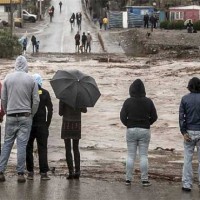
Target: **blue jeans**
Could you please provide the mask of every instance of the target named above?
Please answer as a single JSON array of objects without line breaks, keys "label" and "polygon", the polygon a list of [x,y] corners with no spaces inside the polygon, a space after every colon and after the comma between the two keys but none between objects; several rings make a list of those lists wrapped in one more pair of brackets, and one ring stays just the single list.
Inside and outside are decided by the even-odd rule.
[{"label": "blue jeans", "polygon": [[198,167],[199,185],[200,183],[200,131],[194,131],[188,130],[187,132],[190,137],[193,140],[189,142],[184,141],[184,163],[183,168],[182,181],[183,187],[191,189],[192,185],[193,174],[192,161],[193,156],[195,147],[197,147],[198,163]]},{"label": "blue jeans", "polygon": [[32,118],[31,116],[27,117],[24,116],[20,117],[15,117],[8,116],[6,117],[5,132],[4,144],[3,146],[1,155],[0,160],[0,172],[4,172],[6,168],[7,164],[15,139],[17,140],[17,172],[20,173],[24,173],[25,168],[26,154],[26,148],[30,133],[32,122]]},{"label": "blue jeans", "polygon": [[134,165],[135,160],[137,153],[137,147],[139,150],[140,162],[141,180],[143,181],[147,181],[148,179],[148,150],[150,139],[150,129],[138,128],[129,128],[128,127],[126,136],[128,152],[126,164],[126,180],[132,181],[130,180],[132,180]]}]

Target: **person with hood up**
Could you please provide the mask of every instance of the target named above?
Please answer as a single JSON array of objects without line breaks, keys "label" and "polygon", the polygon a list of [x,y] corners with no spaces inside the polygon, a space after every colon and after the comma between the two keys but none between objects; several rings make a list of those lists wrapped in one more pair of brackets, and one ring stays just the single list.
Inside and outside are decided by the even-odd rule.
[{"label": "person with hood up", "polygon": [[1,100],[4,112],[6,113],[5,131],[4,142],[0,159],[0,182],[5,181],[4,173],[6,169],[7,164],[15,139],[17,140],[17,162],[18,182],[25,182],[26,180],[24,176],[25,169],[26,153],[26,148],[30,133],[32,122],[32,118],[37,111],[39,103],[38,87],[31,76],[27,74],[28,72],[28,67],[26,58],[23,56],[18,56],[15,63],[15,71],[7,75],[4,80],[2,89],[1,94]]},{"label": "person with hood up", "polygon": [[38,110],[33,119],[32,127],[29,140],[27,145],[26,152],[27,153],[26,158],[26,163],[28,174],[27,179],[32,180],[33,180],[34,176],[34,169],[33,154],[34,140],[36,139],[37,143],[39,160],[39,166],[41,178],[41,180],[50,180],[50,178],[47,174],[48,170],[49,171],[47,155],[47,147],[49,132],[49,125],[50,127],[53,111],[53,107],[50,95],[48,91],[43,88],[42,87],[42,77],[38,74],[34,74],[33,77],[35,81],[38,85],[38,92],[40,97],[40,101],[39,105]]},{"label": "person with hood up", "polygon": [[184,161],[182,179],[182,190],[188,192],[190,192],[192,187],[192,180],[193,176],[192,161],[193,156],[195,147],[197,147],[198,163],[198,172],[199,188],[200,186],[200,79],[196,77],[193,77],[189,82],[187,87],[190,92],[190,93],[182,97],[179,109],[179,122],[180,130],[183,136],[184,140]]},{"label": "person with hood up", "polygon": [[121,110],[120,115],[121,122],[127,127],[126,137],[128,152],[126,163],[126,185],[131,185],[132,178],[135,158],[137,153],[137,148],[139,149],[140,163],[141,176],[142,186],[150,186],[151,184],[148,179],[148,150],[150,139],[150,127],[157,119],[157,114],[156,109],[152,100],[146,97],[145,87],[143,83],[140,79],[136,79],[131,85],[129,89],[130,98],[126,99]]}]

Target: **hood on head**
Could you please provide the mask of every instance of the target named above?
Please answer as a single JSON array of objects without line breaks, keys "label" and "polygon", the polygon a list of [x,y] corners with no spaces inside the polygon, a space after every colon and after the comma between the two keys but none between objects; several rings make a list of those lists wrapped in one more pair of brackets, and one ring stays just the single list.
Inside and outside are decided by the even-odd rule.
[{"label": "hood on head", "polygon": [[193,78],[189,80],[188,85],[187,87],[190,92],[195,93],[200,93],[200,79],[196,77],[193,77]]},{"label": "hood on head", "polygon": [[38,74],[34,74],[33,77],[34,81],[41,87],[42,87],[42,81],[43,83],[42,77]]},{"label": "hood on head", "polygon": [[143,83],[140,79],[136,79],[130,86],[129,91],[129,93],[131,97],[142,97],[146,96],[145,88]]},{"label": "hood on head", "polygon": [[28,71],[28,66],[26,58],[23,56],[21,55],[16,58],[15,66],[15,70],[18,71],[23,71],[27,73]]}]

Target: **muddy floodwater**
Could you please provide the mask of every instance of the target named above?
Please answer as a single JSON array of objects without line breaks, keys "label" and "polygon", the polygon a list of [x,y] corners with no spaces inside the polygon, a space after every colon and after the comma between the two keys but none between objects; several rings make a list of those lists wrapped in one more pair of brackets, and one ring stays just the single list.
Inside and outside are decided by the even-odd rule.
[{"label": "muddy floodwater", "polygon": [[[57,70],[77,69],[95,78],[101,93],[101,96],[94,108],[88,108],[88,112],[82,115],[82,138],[80,142],[81,156],[81,163],[83,171],[83,175],[96,177],[97,171],[101,174],[105,171],[114,171],[119,172],[119,179],[123,179],[126,153],[126,148],[125,135],[126,129],[120,121],[119,116],[120,110],[124,101],[129,95],[129,85],[137,78],[143,79],[145,85],[147,96],[153,100],[157,109],[158,115],[158,121],[151,127],[150,160],[152,157],[152,166],[158,166],[157,161],[168,156],[168,164],[176,163],[178,173],[181,173],[181,169],[183,145],[183,138],[179,131],[178,116],[178,111],[181,97],[188,92],[186,87],[189,79],[194,76],[198,76],[200,69],[200,62],[187,60],[160,60],[145,58],[137,58],[131,59],[117,55],[113,55],[111,60],[120,60],[120,62],[99,62],[100,57],[96,55],[85,56],[83,55],[52,55],[42,54],[39,56],[27,56],[29,64],[29,74],[40,73],[44,80],[43,87],[50,92],[52,99],[54,108],[52,122],[50,128],[48,147],[48,155],[50,167],[56,167],[57,174],[65,174],[67,171],[65,159],[64,143],[60,136],[61,122],[61,118],[58,114],[58,102],[50,85],[50,80]],[[0,69],[0,79],[3,80],[7,73],[12,72],[14,65],[14,60],[1,60]],[[16,148],[14,147],[10,158],[9,165],[16,163]],[[35,158],[36,166],[38,166],[37,162],[37,150],[35,150]],[[161,151],[167,149],[172,151],[160,153]],[[108,167],[112,165],[112,170]],[[104,54],[101,58],[105,58]],[[5,127],[3,122],[2,127]]]}]

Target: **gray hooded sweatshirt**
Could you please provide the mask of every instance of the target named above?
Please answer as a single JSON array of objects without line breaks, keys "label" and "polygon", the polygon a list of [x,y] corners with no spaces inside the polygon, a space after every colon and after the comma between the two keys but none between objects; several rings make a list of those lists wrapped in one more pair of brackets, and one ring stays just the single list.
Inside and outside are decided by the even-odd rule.
[{"label": "gray hooded sweatshirt", "polygon": [[29,75],[27,74],[28,70],[27,62],[25,57],[23,56],[18,56],[16,60],[15,66],[15,70],[14,72],[9,74],[5,77],[2,89],[1,96],[2,105],[4,110],[7,115],[17,113],[25,113],[23,112],[31,113],[33,116],[37,111],[39,103],[38,85],[34,82],[33,78]]}]

